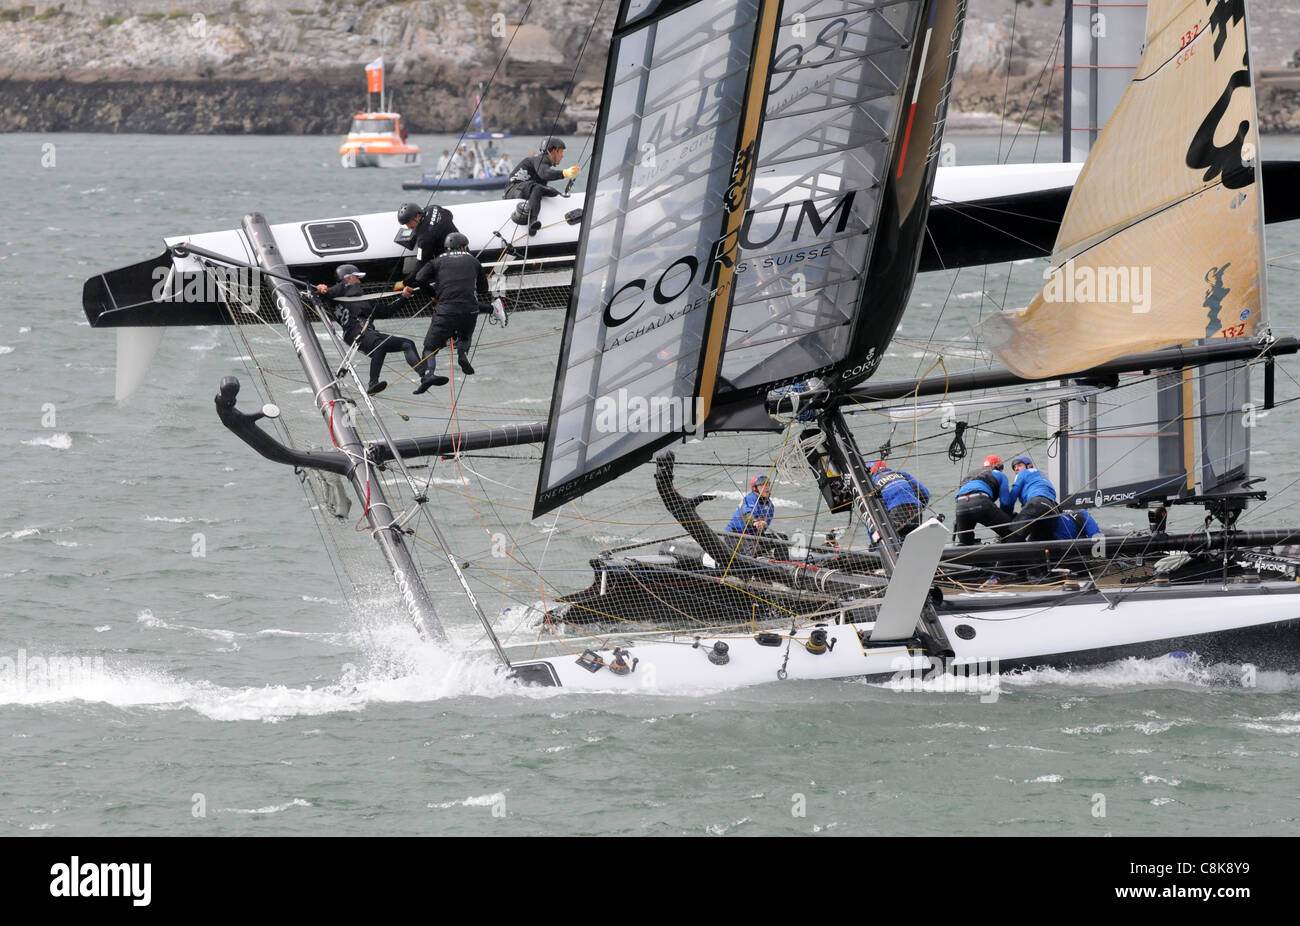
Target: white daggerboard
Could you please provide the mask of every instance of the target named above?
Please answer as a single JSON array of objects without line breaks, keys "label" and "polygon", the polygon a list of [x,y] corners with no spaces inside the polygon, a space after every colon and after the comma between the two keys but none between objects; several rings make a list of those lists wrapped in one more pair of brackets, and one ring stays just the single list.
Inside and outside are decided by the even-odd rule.
[{"label": "white daggerboard", "polygon": [[912,635],[919,620],[922,608],[930,591],[935,573],[950,533],[937,519],[931,518],[906,537],[870,638],[872,642],[906,639]]}]

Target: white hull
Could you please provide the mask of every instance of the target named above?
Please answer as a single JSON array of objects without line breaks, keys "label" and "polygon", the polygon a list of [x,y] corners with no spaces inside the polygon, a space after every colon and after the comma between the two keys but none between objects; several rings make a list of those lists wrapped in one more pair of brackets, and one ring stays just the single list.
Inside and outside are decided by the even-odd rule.
[{"label": "white hull", "polygon": [[[1008,608],[959,610],[946,606],[938,616],[956,656],[946,663],[910,651],[903,644],[863,647],[858,631],[871,631],[873,623],[826,626],[835,647],[818,655],[804,648],[809,630],[800,630],[792,644],[784,635],[778,647],[760,645],[754,634],[684,635],[625,646],[628,661],[639,659],[634,672],[619,676],[609,670],[612,650],[597,652],[607,666],[589,672],[574,655],[516,663],[516,668],[533,666],[522,674],[527,681],[586,690],[672,690],[731,689],[780,680],[782,669],[787,679],[916,678],[956,668],[981,678],[959,678],[975,690],[999,671],[1038,665],[1069,666],[1095,664],[1129,656],[1154,656],[1189,647],[1207,656],[1249,661],[1287,655],[1263,640],[1273,632],[1293,658],[1300,658],[1300,625],[1279,626],[1300,621],[1300,585],[1280,582],[1249,586],[1247,592],[1226,594],[1217,588],[1179,594],[1166,588],[1135,589],[1106,595],[1119,601],[1113,609],[1103,599],[1077,604],[1011,606],[1016,596],[1006,593]],[[729,660],[724,666],[712,663],[707,655],[718,640],[727,643]],[[999,593],[963,597],[986,604]],[[1266,650],[1252,656],[1251,648]]]},{"label": "white hull", "polygon": [[349,152],[341,156],[342,166],[346,168],[361,168],[365,167],[380,168],[398,168],[420,166],[420,156],[418,151],[403,153],[379,153]]},{"label": "white hull", "polygon": [[[492,234],[498,230],[518,241],[536,245],[565,245],[575,248],[580,227],[564,222],[565,213],[584,206],[584,194],[576,193],[566,198],[543,199],[541,209],[542,231],[531,239],[524,229],[508,221],[517,201],[497,199],[465,204],[455,203],[453,209],[457,228],[469,237],[471,249],[493,255],[500,250],[500,241]],[[1069,186],[1078,172],[1078,165],[997,165],[991,168],[939,167],[936,192],[944,202],[979,198],[996,177],[998,193],[1028,192]],[[411,253],[392,242],[397,227],[394,208],[382,212],[337,218],[324,218],[310,221],[354,221],[363,231],[367,245],[364,249],[323,255],[310,249],[300,228],[307,222],[295,221],[271,226],[288,264],[292,267],[335,264],[344,259],[356,262],[401,257]],[[169,245],[186,241],[242,261],[250,260],[251,252],[239,231],[234,229],[216,232],[177,234],[164,239]],[[197,265],[177,260],[177,270],[196,269]],[[350,152],[341,156],[345,160],[354,156]]]}]

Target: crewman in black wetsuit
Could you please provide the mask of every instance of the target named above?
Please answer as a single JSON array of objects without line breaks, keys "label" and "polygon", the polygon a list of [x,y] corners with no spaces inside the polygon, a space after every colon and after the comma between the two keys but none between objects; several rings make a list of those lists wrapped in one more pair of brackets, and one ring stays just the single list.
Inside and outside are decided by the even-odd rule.
[{"label": "crewman in black wetsuit", "polygon": [[[447,252],[432,261],[429,281],[420,283],[420,289],[432,295],[436,303],[436,309],[424,341],[427,369],[415,394],[421,394],[432,386],[439,386],[448,382],[448,378],[434,373],[436,353],[452,339],[461,370],[467,375],[476,372],[468,359],[468,352],[478,313],[488,302],[490,296],[486,273],[477,259],[468,250],[468,237],[458,232],[446,236]],[[407,294],[414,290],[407,286]]]},{"label": "crewman in black wetsuit", "polygon": [[[414,342],[408,338],[382,334],[371,322],[371,317],[378,305],[378,301],[368,304],[361,301],[348,301],[364,295],[360,280],[365,276],[354,264],[342,264],[336,270],[337,282],[331,287],[319,283],[315,289],[329,300],[329,306],[335,320],[341,329],[345,343],[351,346],[360,338],[359,350],[371,357],[370,380],[367,389],[368,394],[374,395],[386,389],[387,382],[379,379],[385,356],[390,353],[402,352],[408,364],[419,371],[422,361]],[[363,320],[367,323],[363,330]]]},{"label": "crewman in black wetsuit", "polygon": [[457,232],[451,211],[433,204],[424,209],[414,203],[403,203],[396,215],[399,223],[413,230],[412,241],[418,266],[412,276],[415,285],[407,289],[423,286],[431,281],[432,262],[446,250],[445,240],[449,234]]},{"label": "crewman in black wetsuit", "polygon": [[559,192],[547,185],[550,180],[571,179],[578,174],[579,168],[574,166],[561,170],[556,169],[564,156],[565,144],[561,139],[549,138],[542,143],[543,154],[522,159],[513,172],[502,197],[506,199],[516,198],[528,200],[526,206],[522,204],[516,207],[514,219],[518,224],[528,224],[530,237],[534,235],[541,229],[539,214],[541,198],[558,196]]}]

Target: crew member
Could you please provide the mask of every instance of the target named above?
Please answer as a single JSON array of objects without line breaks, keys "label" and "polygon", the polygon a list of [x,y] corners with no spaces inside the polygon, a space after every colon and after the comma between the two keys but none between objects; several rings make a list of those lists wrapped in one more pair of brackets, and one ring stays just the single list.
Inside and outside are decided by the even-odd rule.
[{"label": "crew member", "polygon": [[766,531],[774,517],[774,506],[770,499],[770,484],[766,476],[759,475],[752,478],[750,485],[751,491],[744,498],[736,510],[727,526],[728,531],[738,533],[761,534]]},{"label": "crew member", "polygon": [[1001,538],[1009,532],[1011,518],[998,504],[1010,495],[1010,485],[1004,473],[1004,463],[997,455],[989,455],[983,461],[980,469],[968,475],[957,491],[956,501],[955,533],[958,544],[975,544],[974,526],[990,526]]},{"label": "crew member", "polygon": [[417,287],[423,288],[429,282],[433,261],[446,250],[446,237],[457,230],[450,210],[434,205],[424,208],[409,202],[400,206],[397,215],[398,222],[412,230],[411,245],[414,249],[417,266],[412,277],[414,285],[405,288],[408,296],[410,290]]},{"label": "crew member", "polygon": [[1015,477],[1011,490],[1000,506],[1010,516],[1017,501],[1022,506],[1011,524],[1013,529],[1002,537],[1002,541],[1040,541],[1052,539],[1058,513],[1056,491],[1050,480],[1037,469],[1026,453],[1013,458],[1011,464]]},{"label": "crew member", "polygon": [[514,218],[519,224],[528,224],[530,236],[535,235],[541,228],[539,213],[541,198],[558,196],[559,192],[547,185],[550,180],[571,179],[578,174],[579,168],[574,166],[561,170],[556,169],[564,156],[565,144],[561,139],[549,138],[543,142],[543,154],[522,159],[511,176],[503,195],[506,199],[516,198],[528,200],[526,206],[522,204],[516,207]]},{"label": "crew member", "polygon": [[1052,539],[1065,540],[1094,537],[1102,533],[1102,529],[1086,510],[1066,511],[1058,515],[1055,521]]},{"label": "crew member", "polygon": [[[317,284],[317,292],[327,297],[333,317],[342,330],[344,341],[350,346],[360,338],[359,350],[371,357],[370,380],[366,390],[373,396],[386,388],[388,382],[380,380],[385,356],[390,353],[402,353],[410,367],[419,369],[423,362],[414,342],[410,338],[381,334],[370,320],[379,302],[373,302],[368,310],[357,309],[365,303],[354,301],[338,301],[342,299],[353,299],[364,295],[360,280],[366,275],[353,264],[342,264],[336,270],[337,282],[332,286]],[[367,322],[363,329],[363,319]]]},{"label": "crew member", "polygon": [[[429,279],[420,283],[421,290],[430,293],[436,301],[436,308],[424,341],[424,350],[428,368],[415,392],[419,395],[432,386],[439,386],[448,382],[448,378],[435,373],[436,352],[452,340],[461,370],[468,375],[476,372],[468,359],[468,351],[479,311],[488,301],[490,296],[486,274],[478,260],[468,250],[468,238],[458,231],[446,236],[447,252],[432,261]],[[405,292],[409,295],[413,288],[406,287]]]},{"label": "crew member", "polygon": [[890,470],[882,460],[877,460],[870,469],[870,477],[886,508],[891,522],[901,540],[920,525],[923,505],[928,504],[930,496],[926,487],[907,472]]}]

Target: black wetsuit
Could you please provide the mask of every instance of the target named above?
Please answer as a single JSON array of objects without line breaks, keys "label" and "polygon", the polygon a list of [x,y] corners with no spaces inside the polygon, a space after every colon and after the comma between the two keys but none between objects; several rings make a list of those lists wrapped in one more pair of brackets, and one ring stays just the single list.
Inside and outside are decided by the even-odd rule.
[{"label": "black wetsuit", "polygon": [[378,306],[377,301],[372,303],[335,301],[340,297],[354,297],[363,295],[362,284],[340,281],[327,289],[324,295],[329,301],[330,308],[335,320],[341,329],[345,343],[352,345],[360,337],[360,350],[371,357],[370,374],[370,385],[377,383],[381,374],[385,356],[390,353],[403,353],[409,367],[418,368],[422,360],[414,342],[409,338],[382,334],[371,324],[362,329],[362,319],[369,319]]},{"label": "black wetsuit", "polygon": [[1053,539],[1058,511],[1056,490],[1047,477],[1035,468],[1031,467],[1021,470],[1017,475],[1009,497],[1003,507],[1010,507],[1017,500],[1021,502],[1021,508],[1012,522],[1012,530],[1001,539],[1008,542],[1027,541],[1044,541]]},{"label": "black wetsuit", "polygon": [[1009,542],[1031,541],[1035,542],[1053,540],[1059,510],[1057,504],[1047,497],[1037,496],[1024,503],[1014,520],[1009,525],[1012,529],[1000,538],[1004,541]]},{"label": "black wetsuit", "polygon": [[[437,305],[424,341],[424,354],[431,355],[445,346],[448,340],[453,340],[457,357],[463,370],[469,371],[468,350],[481,304],[487,304],[490,297],[486,273],[474,255],[465,250],[446,252],[430,263],[430,276]],[[428,375],[434,374],[435,356],[428,356]]]},{"label": "black wetsuit", "polygon": [[415,286],[428,290],[428,285],[432,280],[432,265],[434,260],[446,251],[445,240],[448,235],[458,230],[453,221],[452,213],[447,209],[432,205],[424,211],[421,219],[414,232],[413,239],[417,268],[413,277]]},{"label": "black wetsuit", "polygon": [[503,195],[506,199],[519,198],[528,200],[528,214],[530,221],[537,222],[542,197],[551,197],[559,195],[558,191],[547,185],[551,181],[565,178],[563,171],[552,164],[547,155],[541,154],[521,160],[511,175]]},{"label": "black wetsuit", "polygon": [[1011,517],[998,505],[1002,498],[1001,485],[1005,483],[1005,476],[1000,483],[992,467],[985,467],[968,475],[963,482],[956,498],[955,532],[957,544],[975,544],[974,528],[981,525],[992,527],[1000,539],[1010,532]]}]

